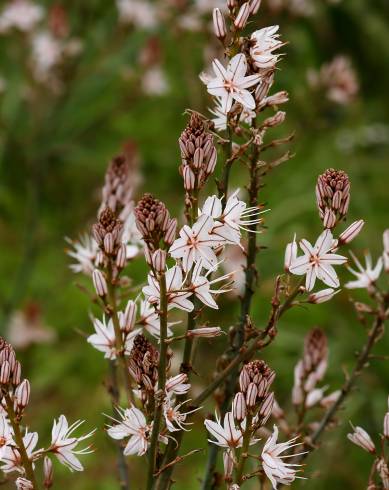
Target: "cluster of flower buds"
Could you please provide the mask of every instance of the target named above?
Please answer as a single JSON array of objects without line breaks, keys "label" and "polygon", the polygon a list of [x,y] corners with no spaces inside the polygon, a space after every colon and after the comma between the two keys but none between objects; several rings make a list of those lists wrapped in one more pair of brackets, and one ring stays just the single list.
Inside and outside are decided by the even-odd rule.
[{"label": "cluster of flower buds", "polygon": [[1,399],[7,402],[7,398],[13,401],[15,413],[18,417],[22,415],[23,411],[28,404],[30,395],[30,382],[26,379],[21,382],[21,367],[20,362],[16,360],[15,352],[12,346],[0,337],[0,373]]},{"label": "cluster of flower buds", "polygon": [[143,239],[147,245],[150,253],[162,248],[170,246],[173,242],[176,236],[177,220],[170,217],[169,212],[164,203],[155,198],[147,192],[138,203],[135,209],[136,226],[141,234]]},{"label": "cluster of flower buds", "polygon": [[180,172],[183,178],[185,190],[190,191],[196,189],[201,189],[205,184],[208,178],[214,171],[217,159],[217,152],[214,144],[213,137],[209,132],[206,122],[196,113],[192,113],[188,124],[182,133],[179,139],[179,144],[181,152],[182,164],[180,167]]},{"label": "cluster of flower buds", "polygon": [[137,384],[140,391],[141,399],[143,403],[147,402],[149,395],[154,394],[154,390],[158,380],[159,351],[148,341],[144,335],[138,334],[134,340],[133,347],[130,354],[128,364],[130,373]]},{"label": "cluster of flower buds", "polygon": [[[119,252],[124,252],[125,257],[125,249],[122,251],[120,249],[124,247],[121,239],[123,231],[123,222],[118,219],[114,211],[111,208],[107,207],[99,214],[98,222],[93,225],[92,229],[93,235],[103,255],[104,256],[117,257]],[[104,262],[102,258],[100,262]]]},{"label": "cluster of flower buds", "polygon": [[235,396],[233,403],[233,412],[236,419],[242,421],[249,412],[252,415],[256,415],[256,420],[259,426],[265,424],[271,414],[274,401],[274,393],[268,391],[275,377],[275,373],[263,360],[254,360],[244,365],[241,371],[239,378],[240,391]]},{"label": "cluster of flower buds", "polygon": [[318,177],[316,188],[316,199],[320,217],[323,223],[324,228],[331,229],[335,228],[338,222],[345,218],[347,214],[350,200],[350,184],[348,176],[344,171],[330,168]]},{"label": "cluster of flower buds", "polygon": [[102,191],[102,206],[100,211],[107,207],[111,209],[118,217],[125,210],[131,207],[132,203],[133,183],[130,161],[126,154],[120,154],[112,159],[105,175],[105,182]]},{"label": "cluster of flower buds", "polygon": [[303,357],[296,365],[294,373],[294,383],[292,395],[292,400],[294,405],[299,405],[303,403],[308,407],[312,406],[319,402],[323,396],[323,390],[316,387],[317,383],[322,380],[327,369],[328,353],[327,338],[323,331],[319,328],[315,328],[308,333],[305,339]]}]

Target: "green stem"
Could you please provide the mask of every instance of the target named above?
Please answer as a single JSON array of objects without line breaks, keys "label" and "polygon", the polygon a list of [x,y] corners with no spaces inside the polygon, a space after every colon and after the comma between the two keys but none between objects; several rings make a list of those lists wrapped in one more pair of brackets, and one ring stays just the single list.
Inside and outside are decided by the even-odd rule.
[{"label": "green stem", "polygon": [[13,403],[9,394],[8,391],[2,393],[3,394],[7,407],[7,411],[9,418],[14,434],[14,438],[19,451],[23,468],[24,468],[27,479],[31,481],[34,490],[38,490],[38,487],[35,476],[32,462],[28,455],[23,441],[23,437],[21,433],[19,424],[13,407]]},{"label": "green stem", "polygon": [[[161,395],[165,392],[166,379],[167,344],[165,341],[167,337],[167,322],[168,310],[167,291],[165,274],[161,273],[159,278],[160,296],[160,356],[158,370],[158,388]],[[158,446],[158,440],[162,416],[163,406],[163,400],[157,400],[155,406],[153,426],[150,442],[149,455],[149,463],[147,483],[147,490],[151,490],[154,486],[155,481],[154,476],[156,469]]]},{"label": "green stem", "polygon": [[248,414],[246,421],[246,428],[245,432],[243,436],[243,441],[238,466],[236,470],[236,483],[241,486],[242,483],[242,478],[244,473],[244,469],[248,456],[248,452],[250,443],[251,435],[252,414]]}]

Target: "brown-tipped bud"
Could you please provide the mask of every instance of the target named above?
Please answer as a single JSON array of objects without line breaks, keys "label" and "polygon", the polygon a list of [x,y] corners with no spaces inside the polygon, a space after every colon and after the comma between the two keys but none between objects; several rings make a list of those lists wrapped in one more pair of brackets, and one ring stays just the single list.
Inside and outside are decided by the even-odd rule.
[{"label": "brown-tipped bud", "polygon": [[221,40],[223,40],[226,36],[227,31],[224,16],[220,10],[219,8],[214,8],[213,11],[213,20],[214,32],[217,38]]},{"label": "brown-tipped bud", "polygon": [[362,229],[365,223],[362,219],[354,222],[344,231],[340,234],[338,241],[339,245],[351,243],[350,242],[356,238]]},{"label": "brown-tipped bud", "polygon": [[264,361],[259,360],[255,360],[250,362],[243,366],[240,377],[241,391],[248,391],[250,385],[247,386],[246,390],[242,389],[242,385],[241,380],[245,383],[248,377],[249,383],[254,383],[257,388],[257,395],[262,397],[267,392],[275,377],[275,372],[270,368],[267,365]]},{"label": "brown-tipped bud", "polygon": [[233,412],[234,416],[237,421],[243,421],[246,416],[247,411],[246,408],[246,403],[244,394],[242,392],[238,392],[235,396],[233,402]]},{"label": "brown-tipped bud", "polygon": [[328,288],[323,290],[310,294],[307,301],[314,304],[318,304],[326,302],[332,299],[339,291],[340,290],[335,290],[331,288]]},{"label": "brown-tipped bud", "polygon": [[28,404],[30,396],[30,384],[28,380],[24,379],[17,387],[15,390],[15,402],[18,408],[20,409],[24,409]]},{"label": "brown-tipped bud", "polygon": [[235,8],[238,4],[237,0],[227,0],[227,7],[231,10]]},{"label": "brown-tipped bud", "polygon": [[179,139],[179,143],[181,154],[182,163],[180,167],[180,172],[184,180],[184,188],[189,191],[196,187],[199,189],[204,186],[208,178],[213,172],[215,168],[217,158],[217,154],[212,135],[209,131],[208,124],[197,114],[193,112],[185,129],[182,133]]},{"label": "brown-tipped bud", "polygon": [[225,479],[230,479],[232,475],[235,466],[234,457],[232,452],[229,448],[229,450],[223,452],[223,459],[224,475]]},{"label": "brown-tipped bud", "polygon": [[203,327],[192,330],[188,330],[187,333],[187,337],[191,338],[196,337],[200,337],[211,338],[216,337],[222,334],[222,329],[219,327]]},{"label": "brown-tipped bud", "polygon": [[251,382],[248,387],[247,389],[246,396],[246,403],[248,407],[254,407],[256,403],[258,391],[257,385],[255,383]]},{"label": "brown-tipped bud", "polygon": [[254,15],[258,13],[261,4],[261,0],[250,0],[250,14]]},{"label": "brown-tipped bud", "polygon": [[10,380],[11,370],[10,365],[8,361],[4,361],[1,365],[0,372],[0,383],[3,384],[8,384],[8,383]]},{"label": "brown-tipped bud", "polygon": [[166,266],[166,262],[167,252],[163,250],[159,249],[153,253],[151,258],[153,267],[156,272],[160,272],[164,271]]},{"label": "brown-tipped bud", "polygon": [[146,243],[150,250],[155,250],[159,248],[161,240],[163,241],[165,235],[171,225],[170,215],[164,203],[155,198],[150,194],[146,193],[138,203],[135,209],[136,225]]},{"label": "brown-tipped bud", "polygon": [[123,242],[119,247],[117,252],[116,259],[116,265],[118,269],[122,269],[126,266],[127,260],[127,248],[125,244]]},{"label": "brown-tipped bud", "polygon": [[21,365],[19,361],[15,361],[15,366],[13,370],[12,379],[12,384],[15,386],[19,385],[21,378]]},{"label": "brown-tipped bud", "polygon": [[262,103],[263,105],[272,106],[277,106],[285,103],[289,101],[289,97],[288,92],[284,91],[280,91],[273,95],[265,98]]},{"label": "brown-tipped bud", "polygon": [[140,389],[148,392],[152,392],[154,397],[154,387],[158,380],[159,353],[152,344],[148,341],[144,335],[140,334],[135,337],[132,350],[131,351],[129,359],[129,371],[130,373],[138,384]]},{"label": "brown-tipped bud", "polygon": [[18,490],[34,490],[34,486],[32,482],[29,480],[23,477],[18,477],[15,482],[16,488]]},{"label": "brown-tipped bud", "polygon": [[318,177],[316,188],[316,200],[319,211],[320,218],[322,219],[324,228],[333,229],[340,220],[344,218],[348,210],[350,199],[350,184],[348,176],[343,170],[335,170],[331,168]]},{"label": "brown-tipped bud", "polygon": [[123,224],[121,220],[117,219],[115,214],[110,207],[105,207],[99,215],[99,219],[97,223],[93,225],[92,230],[94,238],[100,247],[102,251],[108,254],[112,254],[116,248],[121,244],[120,240],[123,230]]},{"label": "brown-tipped bud", "polygon": [[263,127],[274,127],[279,125],[283,123],[287,114],[283,111],[278,111],[275,115],[266,119],[263,123]]},{"label": "brown-tipped bud", "polygon": [[96,293],[98,296],[102,297],[106,296],[108,292],[106,280],[102,272],[98,269],[94,269],[93,273],[92,274],[92,278]]},{"label": "brown-tipped bud", "polygon": [[271,70],[262,76],[260,83],[257,86],[254,94],[256,102],[257,101],[260,105],[266,97],[270,89],[273,84],[274,78],[274,70]]},{"label": "brown-tipped bud", "polygon": [[51,459],[47,456],[45,456],[44,461],[43,467],[44,473],[44,485],[45,489],[50,489],[53,484],[53,465]]},{"label": "brown-tipped bud", "polygon": [[234,26],[238,29],[243,29],[246,25],[248,19],[250,15],[250,2],[245,2],[240,8],[238,14],[235,19],[234,22]]}]

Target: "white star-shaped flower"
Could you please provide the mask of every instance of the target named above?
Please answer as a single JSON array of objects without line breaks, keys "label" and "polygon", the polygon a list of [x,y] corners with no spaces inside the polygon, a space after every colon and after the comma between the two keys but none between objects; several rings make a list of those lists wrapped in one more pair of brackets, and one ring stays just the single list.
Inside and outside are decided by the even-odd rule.
[{"label": "white star-shaped flower", "polygon": [[192,268],[193,264],[202,261],[204,267],[208,269],[213,269],[217,262],[216,255],[212,249],[221,245],[224,240],[210,234],[213,229],[215,224],[212,218],[204,214],[196,222],[191,228],[187,224],[179,231],[180,237],[172,245],[169,251],[172,257],[177,259],[181,258],[184,271],[188,271]]},{"label": "white star-shaped flower", "polygon": [[295,259],[290,266],[289,270],[292,274],[299,275],[306,275],[306,289],[310,292],[313,288],[317,278],[332,288],[339,288],[339,280],[333,266],[343,264],[348,261],[346,257],[332,253],[334,242],[331,231],[327,229],[319,236],[313,247],[307,240],[303,239],[299,242],[300,247],[303,251],[304,255]]},{"label": "white star-shaped flower", "polygon": [[273,433],[267,440],[264,446],[261,454],[263,471],[264,470],[272,485],[273,489],[277,489],[277,484],[279,483],[283,485],[290,485],[295,480],[297,471],[296,467],[302,466],[297,464],[289,464],[284,462],[283,459],[289,457],[288,455],[284,456],[281,456],[282,453],[291,448],[299,444],[294,443],[297,437],[283,443],[277,443],[278,433],[278,429],[275,424],[273,427]]},{"label": "white star-shaped flower", "polygon": [[52,437],[51,444],[49,451],[53,453],[61,463],[68,467],[72,471],[83,471],[83,467],[77,456],[90,453],[90,446],[84,448],[80,450],[76,450],[77,445],[82,441],[90,437],[95,431],[94,430],[84,436],[76,437],[72,435],[75,430],[81,426],[84,422],[79,420],[69,426],[68,422],[65,416],[61,415],[58,420],[59,421],[54,420],[52,431]]},{"label": "white star-shaped flower", "polygon": [[222,425],[220,418],[216,415],[216,422],[208,419],[205,420],[204,423],[208,431],[216,440],[209,439],[208,441],[221,447],[230,448],[238,448],[242,446],[243,440],[243,434],[241,428],[237,428],[235,423],[234,416],[232,412],[227,412],[224,417],[224,421]]},{"label": "white star-shaped flower", "polygon": [[108,428],[107,432],[110,437],[114,439],[119,440],[130,437],[124,450],[124,455],[136,455],[140,456],[144,455],[147,451],[149,443],[149,438],[152,429],[152,425],[147,423],[145,416],[140,410],[134,407],[127,409],[118,409],[121,421],[114,425]]},{"label": "white star-shaped flower", "polygon": [[234,99],[248,109],[254,109],[256,105],[255,100],[251,93],[247,89],[257,84],[260,80],[260,74],[246,76],[247,68],[247,61],[244,54],[236,54],[230,61],[226,69],[216,58],[212,64],[214,72],[216,76],[207,82],[207,89],[210,94],[219,97],[221,102],[221,111],[225,113],[229,112],[232,106]]},{"label": "white star-shaped flower", "polygon": [[365,257],[365,269],[361,264],[355,255],[351,253],[358,270],[355,270],[350,267],[348,269],[357,279],[357,280],[346,282],[345,287],[349,289],[366,288],[366,289],[372,286],[376,282],[380,275],[383,267],[383,261],[382,257],[379,258],[375,266],[373,268],[371,255],[368,253]]}]

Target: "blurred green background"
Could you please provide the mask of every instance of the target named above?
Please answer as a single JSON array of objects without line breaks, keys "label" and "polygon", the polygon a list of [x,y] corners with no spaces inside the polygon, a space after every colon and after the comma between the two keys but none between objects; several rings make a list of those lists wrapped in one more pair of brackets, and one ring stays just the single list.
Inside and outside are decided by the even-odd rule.
[{"label": "blurred green background", "polygon": [[[136,197],[146,189],[164,200],[171,210],[180,216],[183,191],[178,169],[179,161],[177,138],[187,122],[183,112],[188,107],[205,113],[210,101],[198,75],[218,51],[210,29],[210,8],[219,2],[160,1],[144,3],[159,11],[152,23],[145,12],[140,20],[125,19],[113,1],[93,0],[66,0],[62,4],[41,0],[41,18],[28,33],[16,27],[0,30],[0,219],[1,249],[0,260],[1,334],[5,336],[16,319],[46,325],[55,336],[51,341],[18,350],[25,374],[32,382],[32,399],[27,419],[32,430],[39,430],[42,446],[49,442],[52,419],[62,413],[72,419],[86,419],[85,428],[102,427],[109,405],[102,383],[107,370],[101,354],[88,345],[82,336],[92,332],[89,300],[76,286],[76,281],[88,285],[88,281],[71,273],[65,250],[65,236],[75,238],[92,225],[100,200],[100,190],[108,161],[130,140],[138,149],[143,179]],[[314,200],[314,187],[317,175],[329,167],[342,168],[350,174],[352,193],[349,221],[363,217],[367,225],[352,247],[358,252],[369,247],[375,259],[382,251],[382,232],[388,225],[389,87],[389,5],[386,0],[292,1],[263,1],[261,10],[248,30],[279,23],[282,37],[287,43],[273,90],[288,90],[287,118],[280,134],[297,133],[291,147],[295,157],[268,176],[260,198],[271,210],[266,216],[267,231],[259,239],[264,248],[257,259],[260,272],[259,289],[254,302],[253,317],[259,326],[268,316],[274,276],[282,271],[284,246],[294,234],[314,240],[321,231]],[[376,435],[381,429],[389,387],[389,372],[385,362],[375,360],[359,380],[358,388],[341,413],[339,428],[326,436],[322,450],[308,459],[305,472],[309,480],[295,483],[295,488],[365,488],[370,464],[369,456],[346,440],[349,419]],[[353,355],[362,343],[364,333],[356,320],[345,289],[330,304],[293,310],[281,321],[278,339],[265,353],[265,358],[277,372],[276,396],[287,409],[293,380],[293,368],[301,352],[303,335],[314,325],[320,325],[329,335],[330,359],[327,381],[331,391],[340,387],[343,377],[342,367],[352,366]],[[113,445],[101,430],[94,439],[95,454],[83,457],[86,472],[75,475],[56,464],[56,488],[107,490],[116,488]],[[326,86],[313,87],[307,74],[340,55],[349,58],[360,89],[342,104],[329,100]],[[204,457],[203,453],[177,467],[178,488],[198,488]],[[52,45],[37,47],[35,35],[48,31],[61,45],[61,56],[46,73],[44,60],[39,72],[37,56],[52,56]],[[217,321],[226,328],[237,319],[237,306],[225,299]],[[205,430],[198,416],[198,429],[188,436],[185,447],[207,447]],[[145,461],[133,457],[134,481],[143,476]],[[145,269],[138,263],[130,271],[135,283],[144,281]],[[199,374],[209,379],[215,361],[209,358]],[[236,166],[233,177],[242,186],[242,168]],[[389,341],[384,338],[376,352],[387,353]],[[216,341],[214,349],[222,349],[222,341]],[[342,281],[350,279],[345,270]],[[365,299],[363,291],[355,296]]]}]

